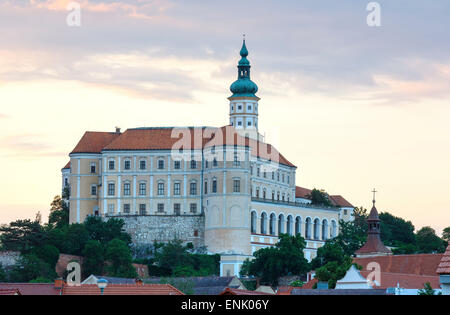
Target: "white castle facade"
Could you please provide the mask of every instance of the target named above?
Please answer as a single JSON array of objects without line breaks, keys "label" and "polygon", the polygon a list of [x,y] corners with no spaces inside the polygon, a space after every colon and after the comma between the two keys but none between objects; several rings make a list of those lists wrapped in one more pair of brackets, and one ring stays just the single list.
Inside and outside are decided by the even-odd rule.
[{"label": "white castle facade", "polygon": [[221,275],[237,275],[244,260],[251,257],[256,250],[276,244],[279,233],[300,234],[306,239],[305,257],[310,261],[316,254],[317,248],[323,245],[326,239],[336,236],[339,229],[339,220],[352,220],[353,206],[340,196],[328,196],[333,207],[311,205],[310,190],[296,186],[296,166],[291,163],[270,144],[265,143],[258,131],[258,108],[257,85],[250,80],[250,64],[247,58],[248,52],[244,41],[238,66],[238,79],[231,86],[229,125],[220,128],[208,127],[162,127],[129,129],[124,132],[86,132],[70,154],[70,162],[62,169],[63,187],[70,186],[70,223],[82,222],[89,215],[123,218],[134,242],[138,244],[151,244],[154,240],[165,241],[176,238],[206,246],[208,252],[221,254]]}]

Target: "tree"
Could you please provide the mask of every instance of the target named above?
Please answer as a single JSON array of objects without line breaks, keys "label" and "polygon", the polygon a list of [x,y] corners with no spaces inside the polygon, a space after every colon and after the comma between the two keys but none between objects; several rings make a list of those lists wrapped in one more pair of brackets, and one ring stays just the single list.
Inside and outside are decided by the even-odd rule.
[{"label": "tree", "polygon": [[387,212],[382,212],[379,216],[381,223],[381,238],[385,245],[393,246],[397,246],[403,244],[415,244],[414,225],[409,221],[407,221],[399,217],[396,217],[391,214]]},{"label": "tree", "polygon": [[424,288],[419,290],[418,291],[418,295],[436,295],[436,291],[433,289],[432,288],[430,282],[428,282],[424,284]]},{"label": "tree", "polygon": [[338,280],[342,279],[351,266],[352,264],[352,258],[348,256],[344,256],[340,261],[332,261],[315,270],[316,274],[315,276],[319,281],[323,281],[328,282],[328,288],[334,289]]},{"label": "tree", "polygon": [[330,262],[336,261],[339,263],[343,262],[346,255],[343,249],[335,239],[330,239],[325,242],[324,246],[320,247],[317,251],[317,255],[311,262],[311,268],[314,270],[325,265]]},{"label": "tree", "polygon": [[52,268],[56,268],[55,267],[59,259],[60,252],[59,251],[55,246],[47,244],[44,245],[36,247],[34,247],[31,252],[46,263]]},{"label": "tree", "polygon": [[130,250],[127,244],[122,240],[116,238],[109,242],[106,248],[106,253],[105,257],[109,264],[106,268],[108,275],[116,277],[134,278],[137,277],[136,271],[132,264],[132,258]]},{"label": "tree", "polygon": [[86,244],[83,251],[84,260],[83,263],[83,270],[84,276],[88,277],[90,274],[97,275],[102,275],[103,271],[105,257],[104,252],[104,246],[97,240],[89,240]]},{"label": "tree", "polygon": [[416,239],[417,245],[419,252],[424,253],[444,253],[446,246],[446,242],[437,236],[434,229],[430,227],[424,227],[418,231],[416,235]]},{"label": "tree", "polygon": [[0,264],[0,282],[6,282],[7,280],[7,276],[6,272],[3,267],[1,263]]},{"label": "tree", "polygon": [[103,221],[101,217],[95,216],[90,216],[85,219],[84,225],[88,233],[89,239],[93,240],[97,240],[105,245],[115,238],[122,240],[127,244],[131,244],[131,239],[130,235],[125,232],[124,227],[125,222],[121,219],[111,218],[107,221]]},{"label": "tree", "polygon": [[69,223],[69,208],[68,203],[59,196],[55,196],[54,199],[51,204],[50,212],[48,222],[52,227],[61,228],[68,225]]},{"label": "tree", "polygon": [[402,255],[413,254],[417,252],[418,250],[417,246],[414,244],[399,244],[397,247],[392,249],[393,254],[396,255]]},{"label": "tree", "polygon": [[[156,244],[156,252],[154,260],[157,266],[161,269],[162,273],[170,276],[174,274],[174,270],[179,266],[188,266],[193,264],[193,261],[187,250],[187,247],[183,246],[181,240],[174,240],[164,245],[160,245]],[[160,248],[160,250],[157,249]]]},{"label": "tree", "polygon": [[63,252],[68,254],[77,255],[82,255],[82,252],[86,244],[89,239],[89,234],[84,224],[75,223],[77,224],[72,224],[65,228],[64,231]]},{"label": "tree", "polygon": [[44,243],[46,239],[46,235],[44,230],[39,221],[23,220],[19,220],[12,222],[8,225],[4,225],[0,227],[0,242],[4,250],[21,251],[19,252],[25,253],[29,252],[32,248],[40,246]]},{"label": "tree", "polygon": [[27,254],[20,257],[17,263],[13,267],[10,273],[10,282],[28,282],[35,279],[40,278],[44,278],[53,281],[57,276],[54,269],[50,265],[46,263],[35,255],[31,254]]},{"label": "tree", "polygon": [[276,285],[278,282],[278,278],[287,275],[301,275],[309,271],[309,264],[305,258],[303,251],[306,246],[304,238],[299,235],[291,236],[287,234],[280,234],[278,243],[273,247],[264,248],[259,250],[254,253],[255,258],[251,261],[247,259],[244,263],[241,269],[241,276],[252,276],[259,277],[262,284]]},{"label": "tree", "polygon": [[450,227],[448,227],[444,229],[443,232],[443,236],[442,238],[449,243],[450,243]]},{"label": "tree", "polygon": [[310,199],[311,199],[311,203],[315,205],[328,206],[333,206],[328,197],[328,194],[323,190],[321,190],[314,188],[311,192],[307,197]]}]

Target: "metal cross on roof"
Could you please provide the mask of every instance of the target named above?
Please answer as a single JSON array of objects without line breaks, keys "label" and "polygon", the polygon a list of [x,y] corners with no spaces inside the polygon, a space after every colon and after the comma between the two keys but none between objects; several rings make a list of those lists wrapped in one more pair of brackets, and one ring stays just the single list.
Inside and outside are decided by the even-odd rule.
[{"label": "metal cross on roof", "polygon": [[377,191],[376,192],[375,187],[372,192],[373,194],[373,201],[374,205],[375,203],[376,197],[375,199]]}]

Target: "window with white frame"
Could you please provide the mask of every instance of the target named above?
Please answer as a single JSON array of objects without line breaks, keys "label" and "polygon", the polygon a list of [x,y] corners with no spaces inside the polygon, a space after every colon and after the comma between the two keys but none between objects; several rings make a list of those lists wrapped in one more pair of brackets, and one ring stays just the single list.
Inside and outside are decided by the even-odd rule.
[{"label": "window with white frame", "polygon": [[139,214],[142,215],[146,215],[146,204],[139,204]]},{"label": "window with white frame", "polygon": [[96,163],[91,163],[90,166],[90,172],[93,174],[97,173],[96,172]]},{"label": "window with white frame", "polygon": [[191,182],[190,185],[190,195],[194,196],[197,195],[197,183],[195,182]]},{"label": "window with white frame", "polygon": [[131,193],[131,186],[129,182],[125,182],[124,185],[124,191],[123,189],[124,196],[129,196]]},{"label": "window with white frame", "polygon": [[95,184],[91,186],[91,194],[92,196],[96,196],[97,194],[97,184],[96,186]]},{"label": "window with white frame", "polygon": [[125,203],[124,205],[123,203],[123,212],[126,214],[130,213],[130,205],[129,203]]},{"label": "window with white frame", "polygon": [[178,170],[181,169],[181,161],[177,160],[175,161],[174,162],[174,169]]},{"label": "window with white frame", "polygon": [[115,168],[115,161],[113,160],[109,160],[108,165],[109,170],[114,170]]},{"label": "window with white frame", "polygon": [[115,183],[109,183],[108,186],[108,195],[110,196],[114,196],[115,194]]},{"label": "window with white frame", "polygon": [[217,180],[214,178],[212,182],[212,193],[217,193]]},{"label": "window with white frame", "polygon": [[233,192],[236,193],[240,193],[241,189],[240,190],[241,183],[240,179],[234,179],[233,182]]},{"label": "window with white frame", "polygon": [[125,160],[124,163],[124,170],[130,170],[131,168],[131,161],[129,160]]},{"label": "window with white frame", "polygon": [[164,161],[163,159],[159,159],[158,162],[158,169],[162,170],[163,168],[164,170]]},{"label": "window with white frame", "polygon": [[139,195],[141,196],[145,196],[146,194],[146,184],[145,182],[141,182],[140,184],[139,182]]},{"label": "window with white frame", "polygon": [[140,160],[139,165],[139,169],[142,170],[146,170],[146,160]]},{"label": "window with white frame", "polygon": [[163,182],[159,182],[157,188],[157,193],[159,196],[163,196],[164,194],[164,184]]},{"label": "window with white frame", "polygon": [[175,196],[179,196],[180,194],[180,186],[181,186],[180,182],[174,182],[174,186],[173,193]]},{"label": "window with white frame", "polygon": [[164,203],[158,203],[157,206],[157,211],[161,213],[162,212],[164,212]]},{"label": "window with white frame", "polygon": [[192,213],[196,213],[197,211],[197,203],[191,203],[190,206],[190,212]]}]

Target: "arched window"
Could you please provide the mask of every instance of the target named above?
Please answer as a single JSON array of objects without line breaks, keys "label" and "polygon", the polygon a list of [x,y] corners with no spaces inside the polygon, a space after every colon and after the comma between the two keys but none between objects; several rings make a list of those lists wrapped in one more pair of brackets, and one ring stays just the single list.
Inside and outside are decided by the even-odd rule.
[{"label": "arched window", "polygon": [[324,241],[328,239],[328,221],[324,219],[322,222],[322,240],[324,240]]},{"label": "arched window", "polygon": [[333,238],[337,236],[337,226],[336,221],[333,220],[331,224],[331,237]]},{"label": "arched window", "polygon": [[311,227],[312,223],[311,222],[311,218],[308,217],[306,220],[305,225],[305,238],[307,239],[311,239]]},{"label": "arched window", "polygon": [[278,235],[283,234],[281,233],[285,233],[284,228],[284,220],[285,222],[283,214],[280,214],[278,220],[279,220],[278,225]]},{"label": "arched window", "polygon": [[315,240],[319,240],[320,238],[320,220],[316,218],[314,221],[314,238]]},{"label": "arched window", "polygon": [[293,233],[293,219],[291,215],[290,214],[287,218],[287,223],[286,228],[287,234],[292,235]]},{"label": "arched window", "polygon": [[257,215],[255,211],[252,211],[251,214],[251,233],[255,234],[256,232]]},{"label": "arched window", "polygon": [[301,235],[301,217],[296,217],[295,222],[295,234],[297,235]]},{"label": "arched window", "polygon": [[263,212],[261,216],[261,234],[267,234],[267,214]]},{"label": "arched window", "polygon": [[270,216],[269,231],[270,229],[269,234],[271,235],[275,235],[276,233],[276,216],[273,212]]}]

